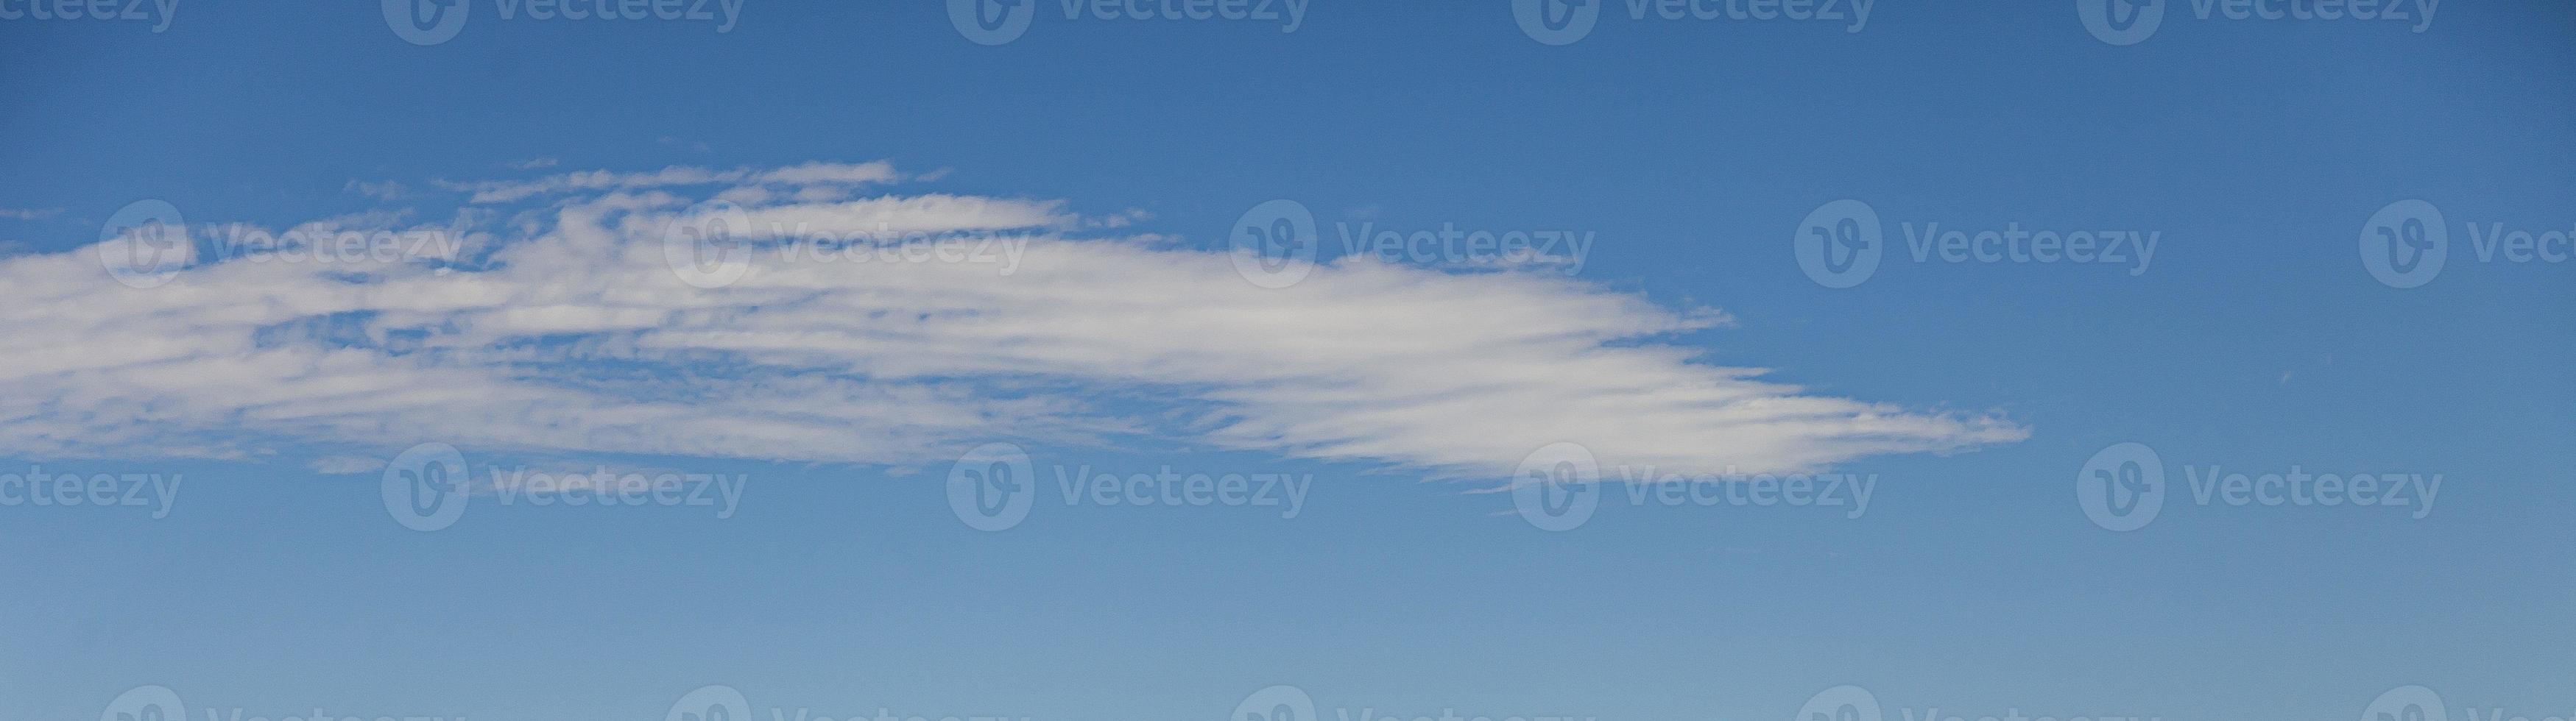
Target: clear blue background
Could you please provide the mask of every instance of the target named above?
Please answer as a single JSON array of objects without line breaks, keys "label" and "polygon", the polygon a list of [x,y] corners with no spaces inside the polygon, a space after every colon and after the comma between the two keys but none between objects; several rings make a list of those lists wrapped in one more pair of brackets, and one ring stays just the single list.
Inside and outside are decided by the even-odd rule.
[{"label": "clear blue background", "polygon": [[[741,512],[476,507],[453,529],[416,534],[383,514],[373,475],[321,477],[296,464],[8,459],[8,467],[185,473],[176,512],[157,522],[129,509],[0,508],[0,718],[87,719],[127,687],[163,683],[199,708],[568,721],[656,718],[692,687],[732,683],[755,703],[829,715],[994,713],[1065,720],[1218,719],[1255,688],[1294,683],[1327,708],[1649,719],[1787,719],[1818,689],[1859,683],[1890,709],[2223,719],[2349,718],[2390,686],[2428,684],[2452,702],[2541,716],[2576,708],[2570,407],[2576,404],[2576,266],[2471,262],[2456,231],[2450,265],[2430,286],[2393,291],[2363,272],[2353,244],[2364,219],[2391,200],[2425,198],[2452,219],[2564,230],[2576,221],[2576,9],[2546,0],[2445,3],[2434,25],[2202,21],[2174,2],[2158,35],[2132,48],[2096,42],[2065,3],[1879,3],[1863,33],[1832,23],[1631,21],[1614,1],[1589,39],[1561,48],[1531,42],[1500,3],[1319,3],[1292,35],[1269,23],[1065,21],[1049,1],[1025,38],[998,48],[965,42],[936,3],[750,3],[730,34],[701,23],[496,21],[488,2],[454,42],[421,48],[395,38],[372,3],[185,3],[165,34],[129,22],[0,22],[0,206],[67,209],[55,219],[0,221],[14,252],[55,252],[95,240],[99,220],[136,198],[168,199],[195,220],[281,224],[372,206],[348,181],[511,178],[510,161],[559,157],[557,170],[878,160],[955,173],[918,189],[1070,199],[1078,212],[1151,211],[1142,228],[1212,245],[1238,213],[1272,197],[1300,199],[1328,221],[1372,211],[1383,226],[1591,229],[1600,239],[1581,276],[1668,302],[1718,305],[1741,322],[1679,340],[1829,393],[1915,406],[1999,410],[2035,431],[2028,441],[1956,456],[1867,459],[1847,469],[1883,477],[1864,519],[1811,509],[1608,508],[1576,532],[1540,533],[1476,487],[1260,455],[1032,449],[1044,465],[1317,473],[1307,511],[1294,521],[1243,509],[1039,508],[1016,530],[981,534],[957,522],[929,471],[643,459],[753,475]],[[2446,485],[2429,519],[2387,509],[2168,507],[2148,529],[2119,535],[2091,526],[2072,499],[2075,469],[2107,443],[2148,442],[2167,462],[2256,471],[2443,473]],[[1889,263],[1854,290],[1817,287],[1790,258],[1790,230],[1816,205],[1848,196],[1895,223],[2162,230],[2153,268]]]}]

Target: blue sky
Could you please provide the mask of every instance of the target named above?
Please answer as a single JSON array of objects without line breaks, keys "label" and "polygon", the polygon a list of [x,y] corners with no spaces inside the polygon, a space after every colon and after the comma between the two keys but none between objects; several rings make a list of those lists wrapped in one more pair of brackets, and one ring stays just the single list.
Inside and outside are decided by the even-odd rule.
[{"label": "blue sky", "polygon": [[[2575,228],[2576,10],[2546,2],[2442,3],[2429,22],[2233,18],[2170,1],[2145,39],[2109,44],[2071,6],[1874,3],[1866,21],[1661,19],[1604,1],[1588,34],[1545,45],[1502,3],[1315,4],[1286,21],[1072,19],[1050,1],[1007,43],[974,43],[939,3],[742,4],[724,20],[539,20],[471,0],[452,39],[410,43],[370,3],[330,9],[181,3],[169,20],[0,18],[0,272],[12,289],[0,393],[0,718],[92,718],[137,686],[170,688],[191,717],[659,718],[706,685],[736,690],[754,715],[1224,719],[1264,688],[1293,685],[1318,715],[1801,720],[1821,691],[1857,685],[1890,721],[1945,717],[2352,718],[2406,685],[2437,691],[2448,716],[2565,717],[2576,702],[2569,543],[2576,309],[2565,242]],[[2156,239],[2119,262],[1944,261],[1932,226]],[[1681,474],[1683,492],[1752,488],[1732,472],[1867,481],[1868,506],[1633,500],[1623,476]],[[2395,507],[2236,503],[2207,475],[2291,473],[2407,478]],[[182,214],[200,258],[138,279],[99,259],[102,229],[153,199]],[[1360,228],[1584,239],[1511,260],[1443,250],[1390,263],[1339,258]],[[1026,253],[1017,261],[798,261],[775,251],[884,230]],[[1135,504],[1064,492],[1064,476],[1155,474],[1167,467],[1282,499]],[[663,262],[674,228],[769,227],[741,277],[695,286]],[[1323,264],[1286,288],[1261,287],[1228,253],[1287,206]],[[443,443],[466,463],[462,517],[418,531],[385,499]],[[1532,517],[1514,499],[1549,498],[1522,468],[1557,442],[1578,446],[1602,482],[1580,519]],[[1822,282],[1798,260],[1798,239],[1837,231],[1846,199],[1869,209],[1875,270]],[[2136,458],[2123,442],[2152,450],[2160,510],[2108,520],[2078,492]],[[319,236],[399,239],[394,262],[319,263],[223,242]],[[2438,269],[2385,283],[2366,258],[2411,217],[2447,242]],[[995,460],[1030,488],[1025,517],[979,523],[952,500]],[[39,504],[35,473],[111,474],[142,506]],[[605,470],[679,490],[616,508],[544,479]],[[2532,236],[2532,257],[2480,253],[2491,227]]]}]

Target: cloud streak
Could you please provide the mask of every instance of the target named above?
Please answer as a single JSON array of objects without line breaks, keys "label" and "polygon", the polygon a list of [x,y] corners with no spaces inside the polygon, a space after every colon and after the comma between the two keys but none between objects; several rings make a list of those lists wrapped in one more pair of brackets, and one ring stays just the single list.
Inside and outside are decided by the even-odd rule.
[{"label": "cloud streak", "polygon": [[62,214],[66,210],[57,206],[47,208],[0,208],[0,219],[23,220],[41,220],[53,218]]},{"label": "cloud streak", "polygon": [[[409,216],[459,220],[391,231],[469,233],[474,257],[293,263],[234,258],[188,268],[160,288],[124,288],[102,271],[95,250],[0,259],[0,280],[22,291],[0,314],[11,338],[49,340],[0,350],[0,452],[31,456],[113,457],[302,455],[336,471],[425,440],[546,455],[635,454],[881,464],[934,463],[995,437],[1070,443],[1169,443],[1414,468],[1447,475],[1505,476],[1532,450],[1562,440],[1585,444],[1606,464],[1650,464],[1676,472],[1812,470],[1876,454],[1953,451],[2026,438],[2027,430],[1994,416],[1928,412],[1808,393],[1754,369],[1711,366],[1661,337],[1726,323],[1717,310],[1667,307],[1554,273],[1461,273],[1343,258],[1284,290],[1252,286],[1224,253],[1173,247],[1165,238],[1077,236],[1114,224],[1074,216],[1062,201],[919,194],[846,199],[807,190],[897,181],[889,164],[815,164],[776,169],[597,172],[461,186],[477,203],[566,195],[501,221],[485,208],[415,209]],[[675,276],[663,238],[717,195],[754,201],[741,210],[768,244],[730,286],[695,288]],[[868,245],[909,234],[1016,246],[1014,264],[894,252],[823,258],[778,252],[789,238],[820,236]]]},{"label": "cloud streak", "polygon": [[851,185],[893,182],[900,179],[889,162],[878,161],[854,164],[814,162],[796,166],[766,169],[742,168],[722,171],[699,167],[675,166],[652,172],[583,171],[528,180],[461,183],[439,182],[442,188],[472,192],[470,203],[509,203],[547,195],[566,193],[733,184],[745,186],[782,185],[813,187],[837,184]]}]

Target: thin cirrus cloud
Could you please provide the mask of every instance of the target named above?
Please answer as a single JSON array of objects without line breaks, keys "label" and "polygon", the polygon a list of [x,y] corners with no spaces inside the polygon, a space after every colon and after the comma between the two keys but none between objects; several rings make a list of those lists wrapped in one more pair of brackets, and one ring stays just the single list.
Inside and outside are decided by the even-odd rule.
[{"label": "thin cirrus cloud", "polygon": [[[364,229],[453,235],[459,257],[290,262],[231,256],[189,267],[158,288],[126,288],[102,270],[96,249],[0,259],[0,279],[20,292],[0,313],[11,337],[54,339],[0,347],[0,453],[33,457],[298,457],[315,469],[348,470],[421,441],[557,457],[627,454],[905,465],[936,462],[992,438],[1092,444],[1166,443],[1501,477],[1537,448],[1568,440],[1589,447],[1602,461],[1690,473],[1814,470],[1869,455],[1960,450],[2026,438],[2026,429],[1992,415],[1932,412],[1809,393],[1752,369],[1710,366],[1660,337],[1726,323],[1716,310],[1669,307],[1558,274],[1513,271],[1464,273],[1343,258],[1280,290],[1247,283],[1225,252],[1180,247],[1163,237],[1093,235],[1118,223],[1073,214],[1062,201],[936,194],[851,196],[901,178],[888,163],[814,164],[774,169],[595,172],[461,185],[467,205],[410,211],[445,224],[374,225]],[[665,252],[664,231],[719,197],[736,200],[765,247],[731,285],[684,284]],[[842,255],[831,261],[781,251],[799,238],[893,238],[909,232],[957,239],[954,258]],[[539,208],[493,205],[557,195]],[[338,218],[310,229],[351,230]]]},{"label": "thin cirrus cloud", "polygon": [[23,220],[41,220],[53,218],[62,214],[66,210],[57,206],[47,208],[0,208],[0,219]]},{"label": "thin cirrus cloud", "polygon": [[439,181],[439,187],[472,193],[469,203],[508,203],[546,195],[573,192],[623,190],[725,184],[753,187],[776,185],[816,187],[840,184],[890,183],[901,179],[888,161],[855,164],[816,162],[782,168],[718,170],[700,167],[674,166],[651,172],[586,171],[555,175],[532,180],[485,181],[465,183]]}]

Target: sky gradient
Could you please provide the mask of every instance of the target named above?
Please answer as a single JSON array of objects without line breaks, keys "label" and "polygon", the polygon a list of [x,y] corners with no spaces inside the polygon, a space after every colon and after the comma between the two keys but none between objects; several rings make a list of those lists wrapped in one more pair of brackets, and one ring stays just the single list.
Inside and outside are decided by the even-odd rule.
[{"label": "sky gradient", "polygon": [[[2086,4],[1843,3],[1844,19],[1755,19],[1753,5],[1467,3],[1252,3],[1242,18],[1120,18],[1033,0],[991,31],[935,2],[705,5],[705,19],[538,19],[532,7],[465,0],[459,25],[409,31],[380,8],[178,4],[144,18],[0,17],[0,330],[0,719],[91,719],[137,687],[167,687],[191,718],[669,719],[711,684],[739,692],[752,716],[1236,720],[1290,685],[1318,716],[1805,720],[1829,688],[1858,686],[1880,717],[2360,718],[2408,685],[2439,693],[2438,720],[2567,717],[2576,706],[2569,363],[2575,361],[2576,9],[2555,2],[2444,3],[2403,20],[2265,19],[2169,0],[2147,21],[2089,27]],[[101,229],[161,211],[182,215],[199,257],[170,274],[119,272]],[[716,219],[761,243],[740,278],[692,276],[669,253]],[[465,470],[448,517],[407,516],[395,493],[453,451]],[[1238,247],[1283,218],[1318,262],[1248,267]],[[330,262],[225,241],[361,237]],[[892,254],[820,262],[782,254],[889,238]],[[1604,483],[1574,501],[1538,480],[1579,463]],[[111,475],[108,507],[39,474]],[[1546,12],[1592,12],[1589,31],[1551,30]],[[1386,260],[1351,252],[1381,229],[1398,234]],[[2298,503],[2350,490],[2367,474],[2372,503]],[[974,490],[1026,487],[996,518]],[[958,251],[903,254],[906,232]]]}]

